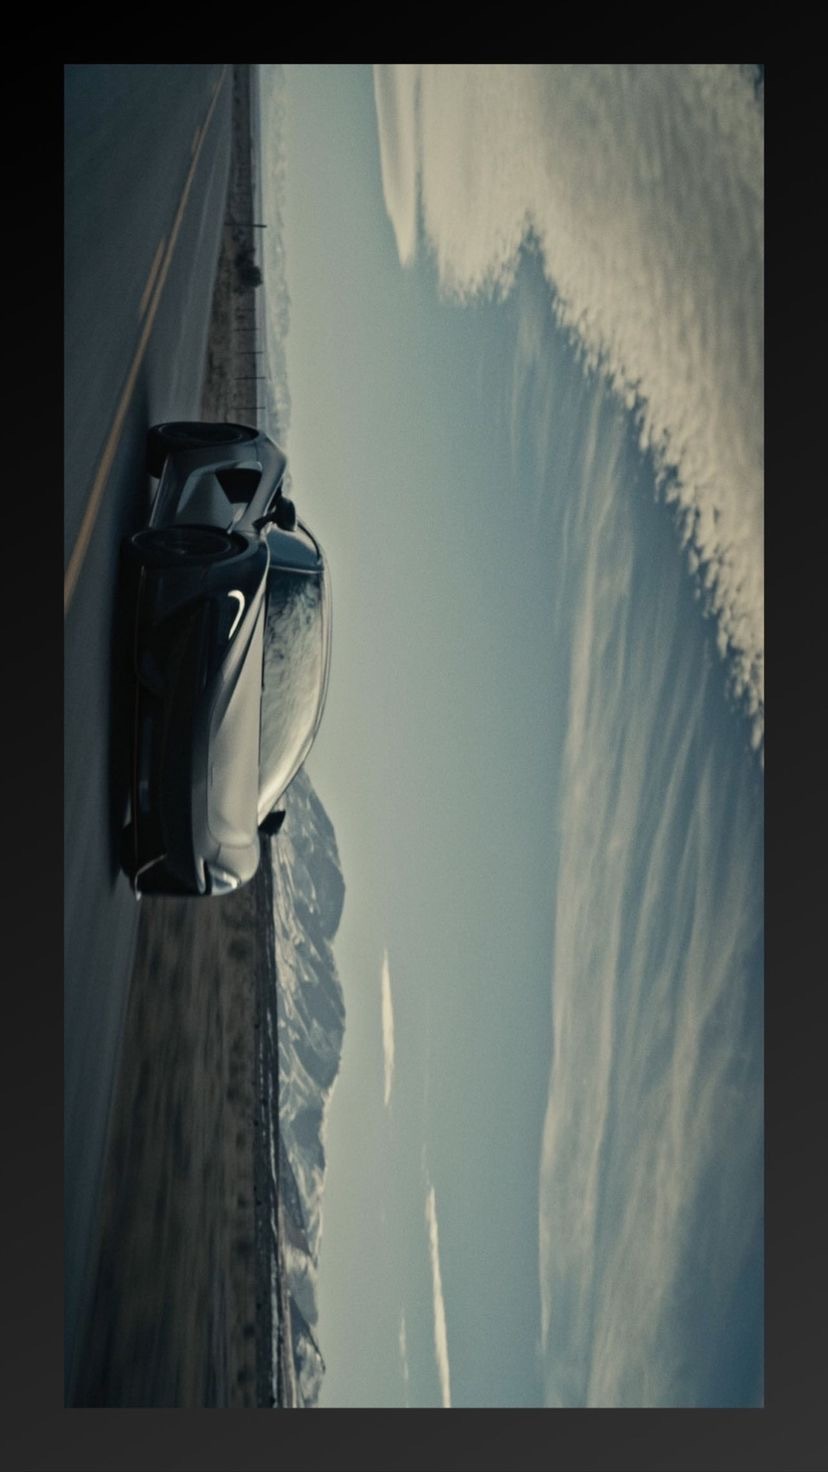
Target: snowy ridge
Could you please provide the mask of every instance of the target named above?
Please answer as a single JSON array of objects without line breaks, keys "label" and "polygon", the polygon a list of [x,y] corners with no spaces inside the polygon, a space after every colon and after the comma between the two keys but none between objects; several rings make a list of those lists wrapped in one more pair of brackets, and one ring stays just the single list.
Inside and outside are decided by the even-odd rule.
[{"label": "snowy ridge", "polygon": [[317,1319],[316,1281],[321,1225],[321,1200],[325,1174],[324,1122],[326,1105],[339,1068],[345,1021],[344,997],[330,945],[341,917],[345,890],[333,827],[306,774],[300,771],[285,799],[286,818],[278,840],[271,845],[276,959],[279,1075],[279,1152],[278,1173],[282,1228],[281,1256],[291,1305],[293,1356],[302,1403],[311,1405],[317,1397],[325,1365],[313,1332]]}]

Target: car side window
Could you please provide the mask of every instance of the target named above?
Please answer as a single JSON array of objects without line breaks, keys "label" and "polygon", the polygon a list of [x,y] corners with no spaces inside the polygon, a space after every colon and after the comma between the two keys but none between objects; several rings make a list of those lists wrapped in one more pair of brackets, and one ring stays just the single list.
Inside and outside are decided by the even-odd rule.
[{"label": "car side window", "polygon": [[230,467],[217,472],[217,477],[227,498],[233,503],[239,505],[249,504],[256,492],[261,478],[261,471],[251,467]]}]

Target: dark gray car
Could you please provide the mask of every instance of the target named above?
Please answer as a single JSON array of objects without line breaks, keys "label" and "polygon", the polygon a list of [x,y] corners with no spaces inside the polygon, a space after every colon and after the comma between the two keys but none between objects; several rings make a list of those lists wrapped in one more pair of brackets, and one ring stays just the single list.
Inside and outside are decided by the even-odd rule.
[{"label": "dark gray car", "polygon": [[310,749],[323,712],[330,661],[330,584],[323,551],[283,492],[286,458],[277,445],[254,427],[232,424],[173,423],[155,426],[148,435],[148,468],[160,481],[148,525],[124,543],[124,562],[134,620],[135,709],[131,820],[124,832],[122,862],[136,893],[212,895],[230,892],[253,876],[260,860],[260,832],[276,833],[284,815],[276,806]]}]

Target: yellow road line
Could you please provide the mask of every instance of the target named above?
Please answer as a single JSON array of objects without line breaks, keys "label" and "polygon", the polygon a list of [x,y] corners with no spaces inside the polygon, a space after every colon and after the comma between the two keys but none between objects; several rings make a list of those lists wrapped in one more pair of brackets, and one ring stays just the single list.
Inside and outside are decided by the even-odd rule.
[{"label": "yellow road line", "polygon": [[227,70],[225,63],[203,127],[197,149],[191,163],[166,251],[140,338],[93,483],[79,531],[64,577],[64,618],[68,612],[91,537],[108,477],[114,460],[127,411],[147,345],[168,273],[200,154]]},{"label": "yellow road line", "polygon": [[155,252],[151,268],[139,307],[139,320],[143,319],[161,261],[163,251],[166,241],[166,237],[162,237]]}]

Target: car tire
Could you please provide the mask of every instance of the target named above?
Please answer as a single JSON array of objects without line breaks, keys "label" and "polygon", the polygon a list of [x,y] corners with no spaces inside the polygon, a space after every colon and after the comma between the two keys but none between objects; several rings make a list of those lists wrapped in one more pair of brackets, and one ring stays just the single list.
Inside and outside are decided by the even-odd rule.
[{"label": "car tire", "polygon": [[121,831],[119,846],[119,857],[122,870],[132,882],[135,871],[135,831],[133,822],[130,820]]},{"label": "car tire", "polygon": [[136,886],[139,897],[155,895],[192,898],[204,897],[203,892],[199,892],[192,884],[185,884],[162,860],[145,868],[137,874],[133,882]]},{"label": "car tire", "polygon": [[256,439],[259,431],[253,427],[229,422],[213,423],[196,421],[163,423],[150,428],[147,434],[146,451],[146,463],[149,474],[157,479],[161,477],[165,461],[171,452],[196,448],[205,448],[217,445],[233,444]]},{"label": "car tire", "polygon": [[268,814],[266,816],[259,825],[259,829],[260,835],[267,837],[274,837],[279,833],[283,825],[286,815],[286,810],[282,809]]},{"label": "car tire", "polygon": [[126,545],[127,554],[145,567],[162,568],[189,567],[228,560],[247,550],[248,542],[238,534],[224,531],[216,527],[185,523],[174,523],[166,527],[145,529],[133,534]]}]

